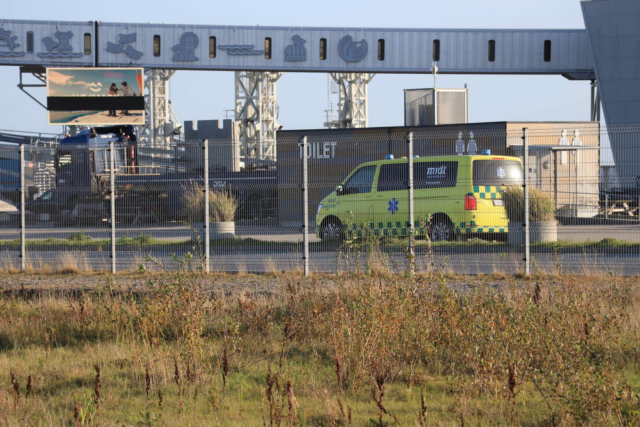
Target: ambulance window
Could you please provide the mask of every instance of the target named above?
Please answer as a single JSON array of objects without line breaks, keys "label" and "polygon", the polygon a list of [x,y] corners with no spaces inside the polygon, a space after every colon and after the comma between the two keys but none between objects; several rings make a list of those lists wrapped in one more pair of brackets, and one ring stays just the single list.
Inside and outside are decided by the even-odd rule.
[{"label": "ambulance window", "polygon": [[352,194],[369,193],[371,190],[374,174],[375,176],[376,166],[366,166],[357,170],[349,179],[344,186],[343,190],[342,195]]},{"label": "ambulance window", "polygon": [[458,162],[452,161],[454,162],[419,162],[414,165],[414,189],[443,188],[449,188],[457,186],[457,180]]},{"label": "ambulance window", "polygon": [[407,189],[408,164],[404,163],[399,164],[390,164],[382,165],[381,168],[378,180],[377,191],[393,191]]},{"label": "ambulance window", "polygon": [[521,185],[523,178],[523,171],[521,163],[517,160],[495,159],[489,160],[477,160],[473,161],[473,185],[478,186],[484,186]]}]

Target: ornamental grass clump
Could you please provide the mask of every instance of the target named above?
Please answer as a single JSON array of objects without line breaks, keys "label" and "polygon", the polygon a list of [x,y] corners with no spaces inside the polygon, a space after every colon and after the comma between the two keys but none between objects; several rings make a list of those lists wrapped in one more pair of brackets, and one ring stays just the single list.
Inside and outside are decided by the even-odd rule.
[{"label": "ornamental grass clump", "polygon": [[[191,223],[203,222],[204,216],[204,202],[205,196],[204,187],[200,184],[195,182],[191,182],[182,186],[181,203],[181,212],[183,219]],[[212,222],[233,222],[237,210],[239,206],[239,202],[236,196],[228,189],[218,190],[220,191],[209,190],[209,220]]]},{"label": "ornamental grass clump", "polygon": [[[529,191],[530,213],[530,221],[535,222],[554,221],[555,215],[555,209],[553,201],[551,197],[545,193],[532,187]],[[502,197],[508,218],[510,222],[522,222],[524,217],[524,195],[523,190],[519,187],[512,186],[505,188],[502,192]]]},{"label": "ornamental grass clump", "polygon": [[220,191],[211,191],[210,194],[209,206],[210,214],[210,220],[213,222],[233,222],[234,220],[235,214],[239,206],[238,199],[227,189]]}]

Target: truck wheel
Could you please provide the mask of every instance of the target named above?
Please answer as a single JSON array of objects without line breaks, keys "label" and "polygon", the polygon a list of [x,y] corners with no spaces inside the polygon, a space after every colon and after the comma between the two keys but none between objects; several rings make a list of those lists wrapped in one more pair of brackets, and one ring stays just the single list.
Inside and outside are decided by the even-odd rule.
[{"label": "truck wheel", "polygon": [[454,239],[455,232],[452,224],[450,219],[445,215],[438,215],[433,218],[429,227],[429,236],[432,242],[441,242],[450,241]]},{"label": "truck wheel", "polygon": [[325,220],[321,226],[320,233],[320,239],[325,240],[333,239],[342,240],[344,237],[344,231],[343,226],[339,219],[335,218],[330,218]]}]

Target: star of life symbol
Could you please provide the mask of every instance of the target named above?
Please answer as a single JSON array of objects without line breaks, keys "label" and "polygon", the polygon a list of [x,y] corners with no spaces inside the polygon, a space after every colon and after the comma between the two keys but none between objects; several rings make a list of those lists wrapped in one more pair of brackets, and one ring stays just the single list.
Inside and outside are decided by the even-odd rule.
[{"label": "star of life symbol", "polygon": [[506,176],[506,172],[504,168],[503,167],[499,167],[497,170],[497,176],[501,179],[505,178]]},{"label": "star of life symbol", "polygon": [[399,201],[396,199],[394,198],[388,202],[388,211],[392,213],[390,214],[395,214],[399,209]]}]

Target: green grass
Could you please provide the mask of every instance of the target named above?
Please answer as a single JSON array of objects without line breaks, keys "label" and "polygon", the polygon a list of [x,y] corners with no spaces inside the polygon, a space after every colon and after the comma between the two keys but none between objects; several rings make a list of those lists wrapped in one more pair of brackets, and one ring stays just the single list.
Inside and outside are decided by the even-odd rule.
[{"label": "green grass", "polygon": [[[610,238],[606,238],[599,241],[575,242],[561,241],[550,243],[531,243],[532,248],[540,250],[563,251],[579,250],[584,251],[640,251],[640,243],[630,242]],[[408,242],[407,238],[391,237],[376,238],[357,239],[350,242],[341,242],[337,240],[310,242],[310,249],[315,250],[337,250],[342,247],[351,249],[360,248],[364,250],[370,246],[377,246],[381,249],[388,248],[403,248],[407,246]],[[94,239],[80,232],[63,239],[56,238],[38,239],[27,239],[27,246],[34,248],[47,248],[51,247],[70,248],[78,247],[104,250],[110,247],[110,239]],[[214,240],[210,242],[212,248],[234,248],[279,249],[293,251],[302,250],[302,242],[263,241],[252,238],[228,238]],[[178,252],[186,247],[202,245],[190,238],[179,241],[158,239],[142,233],[138,236],[121,237],[116,240],[116,246],[141,247],[162,247],[169,250],[173,247]],[[432,243],[424,239],[416,239],[415,244],[418,249],[430,246],[434,249],[460,248],[472,251],[476,248],[514,250],[518,249],[500,241],[490,241],[477,238],[473,238],[465,241],[438,242]],[[17,247],[20,243],[18,239],[0,241],[0,247]]]},{"label": "green grass", "polygon": [[[40,247],[76,247],[80,246],[85,247],[100,247],[102,248],[109,247],[111,243],[110,239],[94,239],[83,232],[79,232],[71,235],[64,239],[57,238],[37,239],[27,239],[27,246]],[[141,233],[137,236],[131,237],[121,237],[116,239],[116,245],[141,246],[183,246],[192,242],[192,239],[186,239],[182,241],[171,241],[153,238],[146,234]],[[0,241],[0,247],[5,246],[19,246],[20,242],[18,238],[13,240],[4,240]]]},{"label": "green grass", "polygon": [[599,241],[574,242],[562,241],[563,240],[553,243],[534,243],[533,246],[542,246],[551,248],[570,249],[622,249],[626,248],[631,249],[640,249],[640,243],[631,242],[610,238],[605,238]]}]

